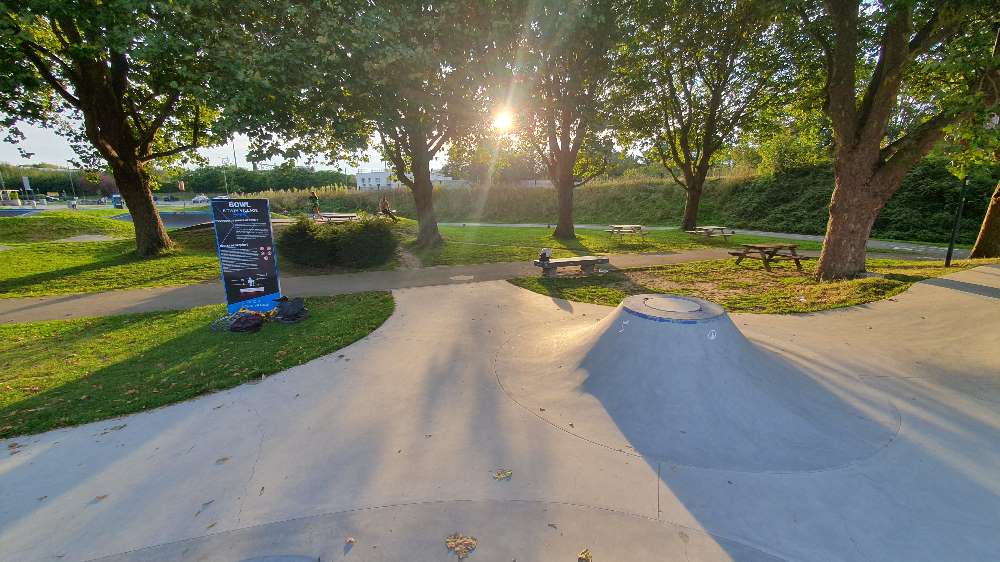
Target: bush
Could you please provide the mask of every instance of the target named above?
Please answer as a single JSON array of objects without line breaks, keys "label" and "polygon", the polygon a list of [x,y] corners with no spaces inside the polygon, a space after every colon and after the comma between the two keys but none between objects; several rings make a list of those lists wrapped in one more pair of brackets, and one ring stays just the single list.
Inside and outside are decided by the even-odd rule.
[{"label": "bush", "polygon": [[337,227],[329,226],[338,232],[336,237],[337,259],[338,264],[348,267],[361,268],[376,266],[386,263],[395,255],[399,242],[391,226],[385,219],[364,219],[344,224]]},{"label": "bush", "polygon": [[278,233],[276,245],[281,257],[294,263],[303,265],[322,266],[333,264],[336,256],[336,249],[329,236],[326,236],[318,224],[305,216]]},{"label": "bush", "polygon": [[389,261],[395,254],[399,243],[393,228],[383,219],[364,219],[340,225],[328,223],[317,223],[308,218],[304,217],[279,233],[277,239],[277,246],[281,257],[299,265],[315,267],[341,266],[355,268],[363,268],[381,265]]}]

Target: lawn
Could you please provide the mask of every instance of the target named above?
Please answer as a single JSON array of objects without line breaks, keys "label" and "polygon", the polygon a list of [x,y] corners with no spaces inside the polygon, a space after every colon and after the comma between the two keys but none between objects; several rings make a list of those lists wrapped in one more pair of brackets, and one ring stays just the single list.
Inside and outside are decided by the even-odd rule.
[{"label": "lawn", "polygon": [[[675,252],[716,247],[721,248],[735,246],[742,243],[763,243],[768,242],[786,243],[790,241],[743,235],[733,236],[727,241],[717,238],[706,238],[693,236],[678,230],[662,230],[650,231],[645,239],[626,237],[624,241],[612,240],[608,234],[600,230],[576,229],[577,240],[568,242],[554,239],[551,234],[551,229],[534,227],[451,226],[439,226],[445,244],[440,247],[428,250],[418,250],[410,246],[425,266],[467,264],[532,260],[536,258],[540,249],[544,247],[553,248],[553,257],[568,257],[576,255],[648,252],[653,253]],[[816,242],[797,242],[800,249],[819,250],[820,244]]]},{"label": "lawn", "polygon": [[964,260],[953,262],[953,267],[945,269],[942,262],[871,259],[867,261],[867,271],[881,275],[834,282],[819,282],[813,275],[816,261],[811,260],[804,263],[805,272],[799,272],[788,261],[772,265],[773,273],[768,273],[757,263],[736,265],[734,259],[687,263],[649,268],[615,271],[602,275],[554,278],[532,277],[510,280],[517,286],[548,296],[574,301],[616,306],[628,295],[643,293],[670,293],[695,296],[718,303],[731,312],[758,313],[795,313],[812,312],[860,304],[889,298],[905,290],[917,281],[988,263],[996,263],[1000,260]]},{"label": "lawn", "polygon": [[190,284],[217,278],[220,272],[214,245],[214,232],[210,229],[175,231],[171,236],[179,247],[159,257],[147,259],[137,257],[134,252],[134,241],[130,239],[99,242],[25,244],[0,252],[0,298],[7,298],[96,292],[144,287]]},{"label": "lawn", "polygon": [[131,223],[70,211],[48,211],[34,215],[15,217],[0,217],[0,243],[9,244],[19,244],[51,241],[86,234],[98,234],[111,236],[117,238],[125,238],[134,236],[134,229]]},{"label": "lawn", "polygon": [[333,352],[368,335],[389,317],[395,307],[390,293],[370,292],[358,294],[307,299],[310,316],[299,324],[268,323],[259,333],[236,333],[210,330],[211,322],[226,312],[221,304],[186,310],[20,324],[0,325],[0,438],[111,418],[188,399],[266,376]]}]

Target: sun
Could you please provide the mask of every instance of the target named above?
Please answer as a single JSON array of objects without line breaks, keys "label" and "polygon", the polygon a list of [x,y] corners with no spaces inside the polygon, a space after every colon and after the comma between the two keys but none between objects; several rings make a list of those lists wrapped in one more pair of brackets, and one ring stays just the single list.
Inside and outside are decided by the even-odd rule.
[{"label": "sun", "polygon": [[493,128],[501,132],[505,132],[511,129],[514,124],[514,114],[509,110],[504,109],[498,112],[494,117],[492,124]]}]

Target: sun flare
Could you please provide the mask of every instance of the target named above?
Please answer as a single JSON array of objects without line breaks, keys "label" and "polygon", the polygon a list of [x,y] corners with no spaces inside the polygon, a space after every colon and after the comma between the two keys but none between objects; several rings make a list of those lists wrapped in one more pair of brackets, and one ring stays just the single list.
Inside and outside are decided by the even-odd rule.
[{"label": "sun flare", "polygon": [[500,110],[494,117],[492,125],[494,129],[504,132],[510,130],[514,124],[514,114],[509,110]]}]

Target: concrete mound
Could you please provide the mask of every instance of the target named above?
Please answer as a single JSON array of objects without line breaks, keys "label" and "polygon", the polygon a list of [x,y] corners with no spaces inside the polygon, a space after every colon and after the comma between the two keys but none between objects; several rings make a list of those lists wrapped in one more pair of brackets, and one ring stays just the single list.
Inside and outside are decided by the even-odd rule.
[{"label": "concrete mound", "polygon": [[605,446],[680,465],[751,472],[824,470],[866,459],[891,442],[898,430],[899,416],[892,404],[866,402],[758,347],[742,334],[719,305],[697,298],[665,295],[636,295],[627,298],[617,309],[599,322],[577,328],[551,324],[513,339],[497,356],[496,371],[501,386],[515,401],[549,422],[577,436]]}]

